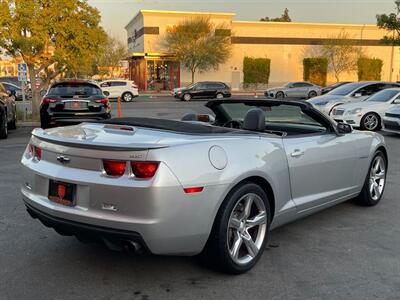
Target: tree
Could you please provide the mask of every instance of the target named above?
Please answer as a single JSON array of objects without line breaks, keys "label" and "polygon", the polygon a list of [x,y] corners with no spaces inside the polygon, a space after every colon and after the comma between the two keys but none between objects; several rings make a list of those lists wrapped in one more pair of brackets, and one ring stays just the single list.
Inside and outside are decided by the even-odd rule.
[{"label": "tree", "polygon": [[390,36],[384,36],[383,40],[382,41],[387,44],[389,44],[395,46],[399,46],[400,44],[400,20],[399,16],[400,10],[400,2],[396,1],[397,8],[397,12],[395,13],[376,15],[377,21],[377,25],[378,27],[386,30],[392,33]]},{"label": "tree", "polygon": [[126,44],[123,43],[115,38],[108,36],[106,45],[105,45],[103,53],[98,57],[97,66],[99,72],[112,77],[114,73],[117,68],[121,67],[121,62],[127,58],[129,54]]},{"label": "tree", "polygon": [[231,50],[231,37],[230,30],[224,24],[218,25],[213,24],[209,18],[198,17],[186,20],[168,30],[162,42],[167,52],[175,57],[182,64],[184,68],[191,72],[192,76],[192,83],[195,81],[195,72],[204,72],[213,69],[217,70],[219,65],[227,61],[230,56]]},{"label": "tree", "polygon": [[[28,66],[33,98],[33,115],[38,116],[39,98],[39,91],[47,86],[49,82],[67,70],[76,74],[85,69],[89,71],[97,54],[101,52],[102,46],[106,40],[106,34],[99,24],[101,19],[98,10],[88,5],[87,0],[0,0],[0,47],[4,48],[9,54],[15,57],[22,57]],[[42,77],[42,82],[37,89],[35,82],[38,77]]]},{"label": "tree", "polygon": [[288,8],[285,8],[284,13],[280,16],[282,17],[272,18],[270,19],[269,17],[261,18],[260,21],[269,22],[292,22],[292,21],[289,15],[289,11]]},{"label": "tree", "polygon": [[320,49],[321,53],[320,56],[328,58],[329,66],[329,71],[334,73],[335,77],[338,83],[340,80],[340,75],[343,73],[352,71],[356,70],[358,58],[362,56],[361,49],[355,45],[346,32],[342,31],[337,35],[330,36],[323,44]]}]

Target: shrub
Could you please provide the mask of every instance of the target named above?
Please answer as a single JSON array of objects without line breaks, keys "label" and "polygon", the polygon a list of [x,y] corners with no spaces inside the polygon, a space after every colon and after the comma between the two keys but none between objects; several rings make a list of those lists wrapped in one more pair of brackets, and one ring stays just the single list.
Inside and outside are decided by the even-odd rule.
[{"label": "shrub", "polygon": [[248,86],[252,84],[269,84],[270,68],[271,60],[267,58],[260,58],[244,57],[243,63],[244,83],[245,86]]},{"label": "shrub", "polygon": [[304,80],[321,86],[325,86],[326,85],[328,69],[328,59],[323,57],[316,57],[314,58],[305,58],[303,61],[303,78]]},{"label": "shrub", "polygon": [[381,59],[373,58],[364,58],[366,57],[358,59],[358,60],[357,66],[358,64],[358,80],[361,81],[381,80],[381,76],[383,64],[383,62]]}]

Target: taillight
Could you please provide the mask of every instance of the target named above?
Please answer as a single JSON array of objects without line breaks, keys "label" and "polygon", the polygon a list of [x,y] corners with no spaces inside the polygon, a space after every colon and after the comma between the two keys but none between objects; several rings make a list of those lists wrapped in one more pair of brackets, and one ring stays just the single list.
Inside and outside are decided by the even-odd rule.
[{"label": "taillight", "polygon": [[42,157],[42,149],[38,147],[31,144],[29,144],[27,150],[30,156],[37,160],[38,161],[40,161]]},{"label": "taillight", "polygon": [[42,99],[42,103],[44,104],[48,104],[57,102],[57,100],[55,99],[53,99],[45,97],[45,98]]},{"label": "taillight", "polygon": [[204,187],[192,187],[188,188],[184,188],[184,192],[188,194],[195,193],[199,193],[203,191]]},{"label": "taillight", "polygon": [[120,177],[125,173],[126,167],[126,163],[125,161],[107,160],[103,160],[103,163],[104,169],[107,175],[116,177]]},{"label": "taillight", "polygon": [[131,164],[132,171],[135,176],[135,177],[143,179],[148,179],[152,178],[155,174],[158,168],[159,164],[158,162],[142,162],[133,161]]},{"label": "taillight", "polygon": [[105,98],[104,99],[96,100],[96,103],[99,103],[107,105],[109,104],[109,99]]}]

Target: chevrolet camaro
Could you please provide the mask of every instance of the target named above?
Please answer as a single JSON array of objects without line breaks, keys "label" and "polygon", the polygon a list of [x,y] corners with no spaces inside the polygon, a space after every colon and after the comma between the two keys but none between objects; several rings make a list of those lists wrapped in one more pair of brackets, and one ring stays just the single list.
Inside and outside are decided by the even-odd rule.
[{"label": "chevrolet camaro", "polygon": [[209,115],[186,114],[181,121],[145,118],[119,118],[61,128],[35,129],[22,159],[22,197],[29,214],[62,235],[73,235],[83,242],[98,241],[115,250],[129,249],[163,255],[200,255],[207,262],[225,272],[236,274],[245,272],[252,268],[260,258],[266,245],[270,230],[344,201],[354,199],[361,205],[374,206],[381,200],[385,188],[388,160],[384,138],[377,133],[353,131],[350,125],[335,122],[305,102],[270,100],[212,100],[205,105],[211,110]]}]

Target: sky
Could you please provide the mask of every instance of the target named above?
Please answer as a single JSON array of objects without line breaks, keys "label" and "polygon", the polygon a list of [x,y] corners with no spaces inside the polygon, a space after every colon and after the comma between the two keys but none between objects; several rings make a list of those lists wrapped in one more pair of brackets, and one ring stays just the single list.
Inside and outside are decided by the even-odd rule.
[{"label": "sky", "polygon": [[376,14],[395,12],[395,5],[393,0],[246,0],[216,0],[212,1],[204,0],[89,0],[89,3],[99,9],[102,16],[102,24],[106,31],[122,41],[126,42],[126,35],[125,26],[137,13],[141,9],[174,10],[216,12],[231,12],[236,13],[235,20],[258,20],[264,16],[275,17],[280,16],[285,8],[289,8],[289,13],[293,22],[349,23],[372,24],[376,23]]}]

